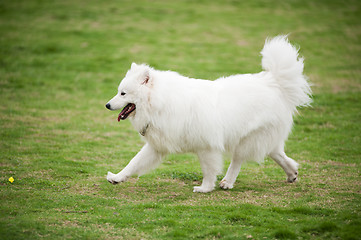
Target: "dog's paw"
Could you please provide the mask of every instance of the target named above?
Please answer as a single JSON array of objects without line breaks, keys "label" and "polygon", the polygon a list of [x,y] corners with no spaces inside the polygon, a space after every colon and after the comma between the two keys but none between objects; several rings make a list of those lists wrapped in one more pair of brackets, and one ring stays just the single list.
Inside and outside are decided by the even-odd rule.
[{"label": "dog's paw", "polygon": [[213,191],[215,189],[212,187],[205,187],[201,186],[197,186],[193,188],[193,192],[196,193],[205,193]]},{"label": "dog's paw", "polygon": [[232,189],[233,188],[233,184],[232,184],[226,181],[228,180],[224,179],[220,182],[220,187],[225,190],[228,189]]},{"label": "dog's paw", "polygon": [[287,182],[289,183],[293,183],[297,181],[298,181],[298,172],[297,171],[295,172],[294,173],[289,175],[287,178]]},{"label": "dog's paw", "polygon": [[121,182],[125,182],[127,179],[127,177],[125,176],[119,176],[116,174],[114,174],[110,172],[108,172],[107,177],[107,181],[113,184],[117,184]]}]

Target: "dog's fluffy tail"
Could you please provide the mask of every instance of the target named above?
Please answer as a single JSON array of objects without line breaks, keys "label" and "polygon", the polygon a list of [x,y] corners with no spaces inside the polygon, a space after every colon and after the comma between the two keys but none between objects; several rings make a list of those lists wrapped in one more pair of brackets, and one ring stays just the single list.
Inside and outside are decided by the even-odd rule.
[{"label": "dog's fluffy tail", "polygon": [[298,106],[306,106],[310,104],[311,100],[310,96],[311,92],[310,86],[306,78],[303,74],[303,67],[304,69],[303,58],[298,58],[298,50],[288,42],[287,36],[278,36],[274,38],[266,40],[263,50],[261,51],[262,57],[262,68],[266,71],[271,72],[273,76],[276,80],[290,105],[294,109]]}]

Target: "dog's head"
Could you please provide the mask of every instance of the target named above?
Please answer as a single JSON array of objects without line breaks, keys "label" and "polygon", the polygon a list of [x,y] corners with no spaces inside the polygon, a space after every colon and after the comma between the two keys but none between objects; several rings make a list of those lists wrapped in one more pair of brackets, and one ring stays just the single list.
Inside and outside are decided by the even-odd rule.
[{"label": "dog's head", "polygon": [[129,117],[135,116],[137,108],[142,108],[144,103],[146,102],[149,97],[149,89],[152,83],[151,73],[150,75],[151,69],[149,66],[143,64],[139,65],[132,63],[131,67],[124,78],[121,82],[118,88],[118,93],[106,104],[106,108],[110,110],[117,110],[122,109],[118,116],[118,121],[127,119]]}]

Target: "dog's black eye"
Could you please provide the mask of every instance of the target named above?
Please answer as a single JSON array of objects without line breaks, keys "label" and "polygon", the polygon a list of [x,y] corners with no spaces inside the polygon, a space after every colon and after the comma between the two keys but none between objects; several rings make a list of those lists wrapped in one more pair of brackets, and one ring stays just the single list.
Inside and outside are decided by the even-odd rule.
[{"label": "dog's black eye", "polygon": [[125,92],[121,92],[121,94],[123,97],[126,93]]}]

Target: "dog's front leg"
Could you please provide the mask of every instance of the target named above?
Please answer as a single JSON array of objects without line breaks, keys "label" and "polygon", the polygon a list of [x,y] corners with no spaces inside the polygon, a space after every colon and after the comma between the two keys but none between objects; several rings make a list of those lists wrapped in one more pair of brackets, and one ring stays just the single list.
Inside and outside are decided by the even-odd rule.
[{"label": "dog's front leg", "polygon": [[221,173],[222,169],[223,161],[222,156],[222,152],[215,150],[206,150],[208,151],[204,151],[198,152],[198,155],[200,162],[203,174],[203,180],[201,186],[195,186],[193,192],[200,192],[204,193],[208,192],[213,191],[215,186],[215,182],[217,178],[217,174]]},{"label": "dog's front leg", "polygon": [[141,175],[153,169],[161,162],[162,158],[163,155],[154,149],[148,144],[146,144],[141,150],[129,163],[124,169],[117,174],[114,174],[110,172],[108,172],[107,179],[110,183],[115,184],[126,181],[127,179],[133,175]]}]

